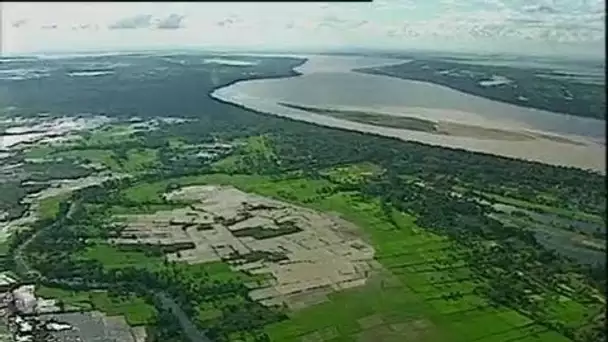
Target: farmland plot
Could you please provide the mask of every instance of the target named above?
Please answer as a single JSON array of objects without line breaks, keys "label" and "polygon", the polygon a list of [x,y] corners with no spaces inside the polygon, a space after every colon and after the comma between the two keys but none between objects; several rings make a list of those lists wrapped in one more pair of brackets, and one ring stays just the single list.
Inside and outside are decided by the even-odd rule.
[{"label": "farmland plot", "polygon": [[145,244],[169,247],[174,246],[175,251],[168,253],[168,260],[192,263],[203,263],[222,260],[228,262],[234,270],[268,276],[269,281],[257,283],[250,293],[251,298],[268,305],[285,303],[290,306],[300,307],[304,301],[309,302],[311,293],[325,293],[363,285],[375,268],[374,249],[353,233],[353,226],[333,216],[268,198],[243,192],[233,187],[205,185],[185,187],[165,195],[167,200],[191,203],[188,207],[142,215],[121,215],[127,224],[120,237],[110,240],[116,244]]}]

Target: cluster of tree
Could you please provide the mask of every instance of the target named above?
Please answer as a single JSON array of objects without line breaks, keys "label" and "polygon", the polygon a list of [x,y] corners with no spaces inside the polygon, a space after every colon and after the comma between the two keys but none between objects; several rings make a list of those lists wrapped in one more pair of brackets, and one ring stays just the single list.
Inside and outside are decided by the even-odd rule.
[{"label": "cluster of tree", "polygon": [[171,312],[170,309],[166,309],[161,306],[157,316],[157,321],[155,325],[148,330],[149,334],[149,338],[151,342],[191,342],[187,338],[180,326],[178,321],[175,316],[175,313]]},{"label": "cluster of tree", "polygon": [[28,210],[27,205],[22,202],[26,196],[35,194],[49,187],[49,181],[56,179],[72,179],[91,175],[94,171],[68,161],[49,161],[47,162],[25,163],[21,164],[18,174],[11,176],[7,176],[5,180],[0,180],[0,221],[5,220],[12,220],[20,217]]},{"label": "cluster of tree", "polygon": [[[382,198],[387,217],[392,220],[391,208],[411,213],[418,217],[418,225],[452,237],[470,250],[468,261],[479,276],[487,277],[492,285],[479,290],[490,298],[550,324],[551,319],[532,298],[534,294],[549,294],[557,285],[556,276],[571,272],[588,274],[568,264],[568,260],[548,251],[538,243],[531,232],[515,227],[506,226],[488,215],[494,212],[491,206],[478,203],[478,191],[497,193],[537,203],[538,198],[548,193],[562,200],[568,209],[597,213],[604,211],[605,189],[602,176],[571,168],[564,168],[456,150],[438,148],[338,130],[327,131],[323,128],[284,120],[280,126],[291,128],[280,133],[275,131],[275,127],[260,127],[255,134],[268,134],[273,146],[273,151],[279,162],[265,163],[251,162],[248,168],[241,168],[240,173],[274,174],[278,172],[298,171],[311,177],[322,178],[320,171],[332,166],[363,162],[372,162],[385,168],[388,172],[355,184],[339,184],[329,190],[330,194],[336,191],[358,191],[365,195]],[[199,128],[204,134],[188,137],[190,143],[206,142],[217,127],[218,118],[188,123],[188,130]],[[221,122],[223,139],[241,138],[243,121]],[[527,277],[515,279],[516,284],[505,288],[502,273],[487,272],[497,267],[510,273],[523,272]],[[470,189],[459,198],[450,193],[454,185],[465,185]],[[184,170],[176,169],[166,164],[163,177],[184,174]],[[483,241],[498,241],[500,247],[489,254]],[[571,336],[577,333],[554,323],[551,327]],[[593,278],[595,285],[601,288],[605,282],[596,270]],[[165,138],[179,136],[179,131],[168,130]],[[259,123],[272,120],[258,116]],[[162,140],[162,134],[154,133],[157,141]],[[422,184],[410,180],[419,179]],[[206,172],[199,169],[193,173]]]},{"label": "cluster of tree", "polygon": [[505,189],[511,189],[509,196],[536,203],[538,198],[549,193],[556,197],[556,206],[601,215],[605,213],[605,201],[606,189],[602,175],[572,168],[560,167],[454,149],[433,147],[413,142],[406,142],[359,133],[336,130],[324,132],[325,128],[305,126],[282,134],[272,136],[277,153],[280,157],[281,165],[284,169],[299,169],[312,172],[319,169],[343,164],[370,161],[403,175],[414,176],[426,182],[433,183],[441,182],[444,188],[450,185],[464,185],[469,189],[491,192],[504,193]]},{"label": "cluster of tree", "polygon": [[[539,322],[570,337],[578,336],[578,341],[592,341],[591,336],[567,327],[544,310],[543,301],[550,299],[552,293],[559,292],[560,284],[567,284],[568,275],[574,273],[585,274],[585,268],[545,248],[537,242],[532,232],[515,226],[507,226],[489,216],[493,209],[467,197],[450,196],[449,189],[440,189],[433,187],[421,187],[401,178],[386,174],[371,181],[364,191],[371,195],[383,198],[393,207],[416,215],[418,225],[451,237],[469,252],[462,255],[476,275],[486,281],[476,290],[496,302],[515,309],[532,317]],[[566,294],[582,303],[599,303],[593,296],[592,292],[583,290],[575,294],[570,293]],[[605,281],[594,279],[591,283],[604,291]],[[495,242],[490,249],[487,241]],[[602,277],[600,273],[595,273],[596,278]]]},{"label": "cluster of tree", "polygon": [[435,147],[365,134],[321,127],[288,120],[248,113],[235,106],[227,105],[223,116],[209,115],[188,123],[169,125],[161,130],[141,133],[141,144],[149,148],[160,144],[159,155],[165,176],[178,173],[185,174],[201,173],[209,164],[208,160],[186,158],[176,160],[177,151],[166,147],[169,140],[179,138],[190,144],[206,143],[220,136],[225,142],[253,135],[267,135],[271,141],[273,158],[259,154],[239,156],[235,164],[237,173],[258,173],[275,175],[294,170],[300,170],[309,175],[317,175],[320,170],[331,166],[370,161],[403,175],[415,176],[426,182],[439,183],[443,187],[462,185],[469,189],[498,194],[535,203],[549,204],[555,207],[605,216],[605,201],[606,189],[601,175],[573,168],[560,167],[460,150]]},{"label": "cluster of tree", "polygon": [[285,235],[296,233],[303,230],[302,229],[293,224],[283,224],[277,228],[260,226],[241,229],[234,231],[233,234],[236,237],[252,237],[259,240],[272,238],[280,236]]},{"label": "cluster of tree", "polygon": [[27,191],[20,184],[20,182],[0,182],[0,221],[15,219],[23,215],[28,208],[20,201],[27,195]]},{"label": "cluster of tree", "polygon": [[[35,113],[43,112],[106,113],[111,116],[129,118],[134,115],[144,118],[168,116],[175,114],[196,120],[174,124],[161,124],[158,130],[140,133],[146,147],[166,145],[169,139],[177,137],[189,144],[206,143],[212,139],[231,140],[258,135],[270,136],[281,163],[281,169],[317,170],[321,167],[361,161],[374,161],[381,165],[393,166],[403,174],[412,174],[427,178],[440,174],[450,182],[458,181],[472,187],[490,187],[495,190],[508,189],[514,192],[541,195],[550,194],[558,198],[554,204],[567,203],[573,207],[594,213],[605,213],[605,184],[602,176],[577,169],[551,166],[453,149],[442,148],[338,129],[332,129],[272,116],[257,114],[238,106],[221,102],[209,96],[199,96],[222,86],[244,79],[294,76],[291,68],[302,63],[302,59],[280,58],[257,58],[259,63],[255,66],[239,68],[218,65],[187,68],[180,64],[168,64],[164,58],[157,56],[134,60],[132,56],[116,56],[103,58],[132,64],[133,72],[137,73],[163,65],[172,71],[162,75],[151,74],[143,81],[138,77],[121,79],[119,83],[114,77],[73,79],[62,77],[50,77],[40,80],[41,85],[22,82],[5,89],[6,104]],[[64,68],[68,60],[57,64],[58,69]],[[40,92],[38,86],[44,86],[48,91]],[[188,61],[193,56],[179,56]]]},{"label": "cluster of tree", "polygon": [[[46,226],[41,224],[31,231],[17,235],[13,241],[13,251],[24,242],[34,237],[25,247],[25,257],[29,266],[41,274],[38,281],[75,289],[104,288],[110,284],[115,291],[127,293],[135,293],[146,298],[160,309],[161,314],[153,332],[160,338],[174,332],[168,325],[176,322],[168,316],[168,309],[158,304],[154,295],[163,294],[171,297],[205,334],[214,341],[227,341],[230,336],[239,335],[248,336],[257,341],[267,341],[268,337],[262,332],[265,325],[284,319],[285,315],[280,311],[267,308],[247,297],[249,290],[242,282],[235,279],[219,280],[203,271],[195,274],[186,264],[176,264],[168,262],[153,270],[132,267],[117,269],[106,269],[99,261],[84,259],[77,254],[96,240],[106,238],[116,233],[110,230],[115,226],[108,225],[108,217],[103,206],[88,206],[80,203],[86,198],[93,200],[97,203],[111,200],[116,186],[129,183],[125,181],[112,180],[105,184],[77,191],[73,196],[74,201],[70,208],[65,204],[56,222],[46,222]],[[138,251],[155,257],[170,251],[155,247],[156,246],[120,246],[130,251]],[[217,317],[204,321],[197,320],[198,309],[202,304],[221,313]],[[279,257],[275,254],[262,256],[266,258]],[[53,224],[53,229],[44,229]],[[70,215],[66,216],[69,208]]]},{"label": "cluster of tree", "polygon": [[[19,108],[10,114],[26,116],[35,116],[42,112],[60,116],[69,113],[98,113],[129,118],[136,116],[142,118],[176,116],[200,116],[201,112],[217,112],[213,115],[222,116],[221,107],[216,101],[214,107],[210,106],[211,99],[205,100],[204,95],[219,87],[247,79],[293,76],[297,74],[292,69],[305,61],[298,58],[255,58],[256,62],[250,66],[231,67],[213,63],[203,64],[204,59],[217,57],[212,55],[195,55],[185,54],[170,57],[189,62],[184,64],[167,61],[167,57],[155,55],[141,56],[122,55],[112,56],[87,57],[88,62],[125,64],[120,73],[99,77],[74,78],[66,76],[67,72],[82,65],[82,58],[67,58],[54,61],[44,60],[45,65],[53,70],[50,76],[31,82],[0,81],[0,101],[7,107]],[[26,69],[39,68],[40,61],[35,59],[30,61],[21,61],[18,66]],[[164,72],[159,68],[166,68]]]},{"label": "cluster of tree", "polygon": [[[119,85],[113,78],[83,79],[75,83],[70,79],[49,77],[40,81],[53,84],[45,87],[50,92],[40,92],[24,83],[6,91],[17,94],[6,101],[21,109],[36,107],[36,111],[54,112],[49,107],[60,106],[60,112],[77,112],[104,113],[127,118],[133,115],[146,118],[179,114],[196,120],[174,124],[161,123],[157,130],[140,133],[135,144],[158,149],[176,137],[189,144],[207,143],[216,140],[231,140],[266,134],[272,141],[280,161],[280,170],[295,169],[315,171],[322,167],[361,161],[373,161],[384,166],[393,166],[403,174],[417,175],[424,178],[434,178],[438,174],[444,176],[447,182],[459,182],[471,187],[513,192],[511,196],[526,194],[526,198],[535,201],[542,195],[549,194],[557,198],[552,205],[564,205],[592,213],[605,213],[605,179],[599,175],[571,168],[557,167],[453,149],[447,149],[366,134],[317,126],[288,119],[256,114],[239,106],[223,103],[210,97],[200,97],[201,93],[210,92],[220,86],[248,78],[291,76],[295,73],[290,69],[303,61],[298,59],[260,58],[260,63],[255,67],[236,68],[217,66],[192,69],[170,64],[171,72],[161,78],[152,77],[143,82],[138,78],[120,80]],[[166,61],[159,57],[151,56],[134,64],[137,69],[153,68],[160,64],[167,66]],[[256,166],[259,172],[272,172],[266,169],[279,167],[274,163]],[[115,56],[116,60],[129,60],[129,56]],[[60,91],[61,96],[52,95],[54,91]],[[162,165],[170,165],[172,161],[168,160]]]},{"label": "cluster of tree", "polygon": [[22,167],[24,173],[28,175],[27,180],[39,182],[57,179],[74,179],[88,176],[94,173],[94,170],[67,160],[60,160],[58,161],[50,161],[30,163],[25,163]]},{"label": "cluster of tree", "polygon": [[[530,232],[512,227],[506,227],[487,215],[492,212],[491,207],[467,197],[455,197],[449,194],[450,188],[438,188],[436,182],[421,186],[398,176],[398,170],[390,169],[386,173],[370,179],[358,189],[363,195],[382,198],[387,217],[391,217],[392,208],[415,214],[419,225],[451,237],[469,249],[468,262],[478,274],[488,280],[487,286],[480,287],[479,291],[498,303],[510,306],[541,321],[545,320],[549,326],[571,336],[582,336],[560,324],[554,324],[545,316],[541,305],[530,298],[553,290],[557,282],[555,276],[574,271],[565,260],[541,247]],[[108,236],[108,230],[103,228],[104,214],[98,207],[79,206],[68,223],[59,229],[41,231],[28,247],[28,260],[45,276],[56,279],[84,279],[111,282],[123,281],[133,287],[157,288],[169,292],[191,317],[195,317],[197,303],[217,303],[221,312],[219,318],[200,323],[210,336],[220,341],[235,333],[249,330],[258,334],[265,324],[281,319],[279,312],[264,308],[247,299],[248,289],[239,283],[221,282],[203,277],[192,278],[181,269],[168,267],[158,274],[149,274],[140,269],[110,274],[97,263],[70,258],[79,250],[86,247],[88,238]],[[75,192],[74,198],[111,206],[114,200],[121,201],[117,189],[133,184],[137,180],[114,180],[107,183]],[[236,295],[249,304],[223,307],[221,298]],[[499,241],[498,247],[488,251],[482,241]],[[513,274],[521,271],[526,277],[512,277],[505,281],[505,274]],[[146,182],[161,176],[145,175]],[[329,192],[342,191],[337,187],[332,187]]]}]

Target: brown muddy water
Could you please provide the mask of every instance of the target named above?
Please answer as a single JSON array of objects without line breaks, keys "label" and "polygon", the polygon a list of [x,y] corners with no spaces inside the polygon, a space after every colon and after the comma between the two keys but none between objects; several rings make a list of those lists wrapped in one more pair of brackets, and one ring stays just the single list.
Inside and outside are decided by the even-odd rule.
[{"label": "brown muddy water", "polygon": [[[407,62],[403,60],[383,59],[365,57],[307,56],[308,61],[296,69],[303,75],[289,78],[244,81],[216,90],[212,96],[225,101],[241,105],[257,111],[333,127],[338,127],[435,145],[464,149],[558,165],[571,166],[605,172],[605,125],[603,121],[555,113],[498,102],[467,94],[434,84],[355,72],[352,69]],[[314,113],[281,105],[281,103],[337,110],[365,111],[430,120],[448,129],[453,128],[455,134],[438,134],[372,125]],[[522,133],[528,136],[533,135],[535,139],[506,139],[497,134],[484,134],[491,131],[495,133],[503,131],[505,136],[512,136]]]}]

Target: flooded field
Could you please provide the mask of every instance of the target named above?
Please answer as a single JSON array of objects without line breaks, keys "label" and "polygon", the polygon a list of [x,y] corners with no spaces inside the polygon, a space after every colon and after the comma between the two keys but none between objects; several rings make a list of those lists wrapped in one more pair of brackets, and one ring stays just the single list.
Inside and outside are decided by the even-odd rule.
[{"label": "flooded field", "polygon": [[[554,113],[492,101],[433,84],[355,72],[351,69],[407,62],[402,60],[358,57],[313,56],[306,63],[294,70],[303,74],[298,77],[244,81],[216,90],[211,96],[263,112],[328,126],[345,128],[431,144],[544,162],[549,164],[572,166],[604,172],[605,167],[604,138],[605,130],[603,121]],[[441,135],[369,124],[313,113],[292,107],[285,107],[282,103],[300,106],[312,106],[329,110],[358,111],[376,112],[396,116],[429,120],[448,127],[463,127],[455,124],[476,128],[468,130],[467,134]],[[484,129],[502,130],[512,134],[534,134],[536,139],[488,139],[486,133],[476,137],[475,132],[484,132]]]},{"label": "flooded field", "polygon": [[600,237],[605,235],[606,228],[604,224],[572,219],[568,219],[549,213],[539,213],[508,205],[500,204],[495,204],[494,208],[500,212],[493,216],[505,224],[519,226],[534,232],[534,235],[538,242],[547,248],[555,250],[564,255],[565,255],[582,264],[598,264],[605,265],[605,241]]},{"label": "flooded field", "polygon": [[8,126],[4,130],[0,130],[0,151],[4,150],[8,150],[20,144],[36,142],[45,139],[55,140],[59,137],[72,132],[91,129],[98,127],[111,120],[103,116],[92,116],[87,118],[73,117],[69,117],[28,119],[16,118],[5,120],[0,122],[4,126]]}]

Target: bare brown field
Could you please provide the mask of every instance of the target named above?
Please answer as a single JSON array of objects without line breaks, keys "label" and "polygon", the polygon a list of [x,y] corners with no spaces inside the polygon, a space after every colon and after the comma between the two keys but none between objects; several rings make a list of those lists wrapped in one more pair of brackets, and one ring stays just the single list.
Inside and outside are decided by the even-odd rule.
[{"label": "bare brown field", "polygon": [[374,249],[356,234],[354,225],[334,215],[323,214],[312,210],[244,192],[230,186],[189,186],[165,195],[168,200],[188,201],[192,203],[189,207],[143,215],[121,215],[127,226],[120,237],[110,240],[118,244],[151,244],[165,246],[189,243],[195,247],[167,254],[168,260],[192,263],[200,263],[223,260],[229,263],[234,270],[269,276],[270,281],[261,283],[250,291],[251,298],[268,305],[284,303],[296,309],[322,302],[328,293],[365,284],[376,265],[373,261]]}]

